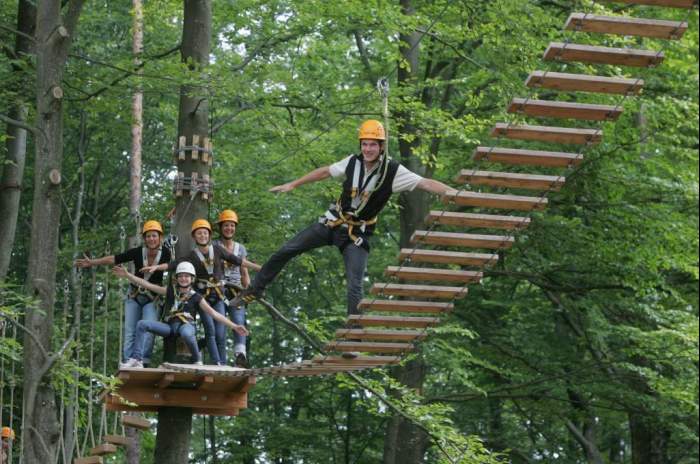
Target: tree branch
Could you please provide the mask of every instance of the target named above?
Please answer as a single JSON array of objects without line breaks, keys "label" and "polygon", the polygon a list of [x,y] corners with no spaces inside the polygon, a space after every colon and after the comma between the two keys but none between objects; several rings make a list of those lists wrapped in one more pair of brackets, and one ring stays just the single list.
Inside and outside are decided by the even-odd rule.
[{"label": "tree branch", "polygon": [[42,136],[44,140],[48,140],[48,138],[44,132],[39,128],[28,124],[22,121],[16,120],[9,117],[3,114],[0,114],[0,120],[6,123],[26,130],[30,132],[36,136],[37,134]]}]

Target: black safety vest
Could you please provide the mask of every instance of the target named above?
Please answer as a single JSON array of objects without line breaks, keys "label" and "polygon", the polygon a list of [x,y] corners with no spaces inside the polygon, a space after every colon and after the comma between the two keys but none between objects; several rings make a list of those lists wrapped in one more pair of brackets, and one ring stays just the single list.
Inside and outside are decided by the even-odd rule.
[{"label": "black safety vest", "polygon": [[[392,185],[400,164],[396,161],[385,157],[378,169],[374,171],[373,176],[380,176],[372,191],[365,192],[369,179],[365,178],[365,171],[362,154],[358,154],[350,158],[345,172],[346,176],[343,186],[343,190],[339,202],[344,214],[350,214],[362,221],[369,221],[375,218],[386,205],[392,194]],[[357,196],[368,194],[368,198],[357,212],[352,206],[353,194]],[[354,175],[359,168],[359,179]]]}]

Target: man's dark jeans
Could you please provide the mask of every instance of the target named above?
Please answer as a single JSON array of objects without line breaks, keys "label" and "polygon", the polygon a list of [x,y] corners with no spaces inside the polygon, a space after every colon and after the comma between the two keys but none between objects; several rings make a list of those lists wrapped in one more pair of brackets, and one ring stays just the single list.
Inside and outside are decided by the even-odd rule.
[{"label": "man's dark jeans", "polygon": [[347,308],[348,314],[359,314],[357,307],[363,295],[362,285],[368,259],[369,252],[365,249],[354,244],[348,237],[347,230],[340,227],[332,229],[321,223],[317,223],[303,230],[281,247],[263,266],[256,276],[251,286],[253,291],[257,293],[261,292],[270,284],[289,261],[300,254],[319,247],[336,245],[341,251],[344,259],[347,283]]}]

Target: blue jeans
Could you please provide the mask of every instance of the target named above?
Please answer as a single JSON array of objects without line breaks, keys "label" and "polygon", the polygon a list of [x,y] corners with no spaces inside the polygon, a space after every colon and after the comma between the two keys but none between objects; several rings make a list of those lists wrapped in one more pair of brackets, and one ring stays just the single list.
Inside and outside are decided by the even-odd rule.
[{"label": "blue jeans", "polygon": [[[199,310],[200,317],[204,328],[206,344],[208,350],[212,361],[215,364],[225,363],[226,350],[225,350],[225,327],[221,324],[215,323],[214,319],[208,314],[201,310]],[[206,300],[216,312],[225,316],[225,305],[223,301],[219,300],[212,302],[212,300]],[[220,336],[220,332],[223,333],[223,344],[219,344]],[[219,326],[223,327],[224,330],[220,331]],[[224,348],[220,351],[219,346]],[[222,358],[222,352],[223,350],[223,361]]]},{"label": "blue jeans", "polygon": [[[137,323],[142,320],[147,321],[158,321],[159,317],[158,310],[155,303],[146,295],[140,294],[132,298],[126,298],[124,305],[125,311],[124,334],[124,343],[122,356],[124,361],[130,358],[134,357],[136,329]],[[144,342],[143,353],[143,358],[145,362],[149,362],[152,354],[154,339],[152,335],[148,334]]]},{"label": "blue jeans", "polygon": [[347,285],[347,315],[359,314],[357,307],[362,297],[363,291],[362,284],[368,260],[369,251],[365,248],[355,245],[348,237],[347,230],[340,227],[332,229],[320,223],[316,223],[301,231],[293,238],[287,242],[276,252],[272,255],[257,274],[251,286],[252,291],[260,294],[275,278],[287,263],[296,256],[316,248],[327,246],[336,246],[343,255],[345,266]]},{"label": "blue jeans", "polygon": [[[243,306],[236,308],[229,306],[228,311],[229,318],[235,323],[244,326],[246,325],[246,308]],[[247,337],[234,332],[234,354],[242,353],[246,355],[246,347]],[[221,324],[217,324],[223,327],[224,331],[227,328]]]},{"label": "blue jeans", "polygon": [[192,363],[201,361],[201,356],[197,345],[194,325],[190,323],[186,323],[176,318],[172,318],[168,323],[157,321],[150,321],[142,320],[137,323],[135,346],[132,357],[139,360],[143,360],[143,355],[147,338],[153,339],[153,334],[163,336],[161,337],[176,336],[181,337],[186,344],[191,354]]}]

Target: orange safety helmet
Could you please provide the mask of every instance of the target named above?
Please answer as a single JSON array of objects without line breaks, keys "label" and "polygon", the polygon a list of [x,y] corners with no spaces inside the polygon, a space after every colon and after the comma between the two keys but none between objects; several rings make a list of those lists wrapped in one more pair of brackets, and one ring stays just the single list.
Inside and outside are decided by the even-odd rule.
[{"label": "orange safety helmet", "polygon": [[234,210],[226,209],[222,211],[221,211],[216,222],[218,224],[229,221],[233,222],[237,224],[239,223],[239,219],[237,214]]},{"label": "orange safety helmet", "polygon": [[371,139],[385,141],[386,137],[385,130],[383,126],[379,121],[375,120],[365,120],[360,127],[358,135],[358,139]]},{"label": "orange safety helmet", "polygon": [[205,219],[196,219],[192,224],[191,231],[192,235],[197,229],[203,228],[207,229],[210,233],[211,234],[212,233],[212,229],[210,223]]},{"label": "orange safety helmet", "polygon": [[9,427],[5,426],[6,427],[2,427],[1,432],[0,434],[2,438],[6,438],[13,439],[15,438],[15,434],[13,430]]},{"label": "orange safety helmet", "polygon": [[150,231],[155,231],[159,233],[161,235],[163,235],[163,231],[162,226],[158,221],[154,220],[149,220],[144,223],[142,230],[142,235],[143,235]]}]

